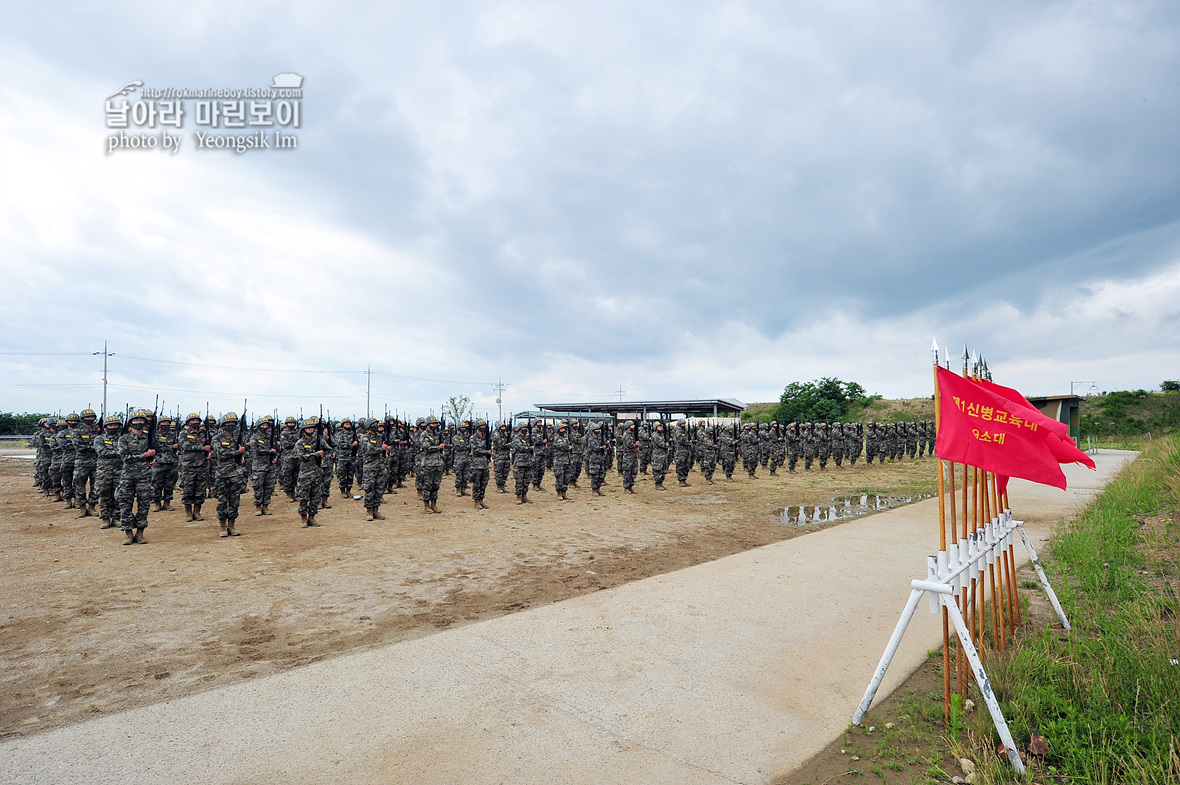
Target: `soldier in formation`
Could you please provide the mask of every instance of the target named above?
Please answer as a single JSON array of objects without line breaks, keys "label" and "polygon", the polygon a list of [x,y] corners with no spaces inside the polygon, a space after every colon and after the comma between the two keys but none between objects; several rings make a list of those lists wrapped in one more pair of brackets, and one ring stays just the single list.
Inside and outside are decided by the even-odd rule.
[{"label": "soldier in formation", "polygon": [[119,513],[116,491],[120,480],[123,463],[119,450],[119,442],[122,430],[122,421],[119,416],[113,415],[106,418],[103,431],[95,446],[97,463],[95,474],[96,493],[98,498],[98,510],[102,529],[113,528]]},{"label": "soldier in formation", "polygon": [[235,412],[228,412],[221,419],[218,433],[211,438],[211,453],[214,464],[214,483],[213,494],[217,501],[217,512],[221,537],[240,536],[235,527],[239,514],[240,498],[246,489],[245,445],[239,438],[239,420]]},{"label": "soldier in formation", "polygon": [[374,418],[365,422],[365,431],[357,437],[359,458],[363,464],[361,488],[364,494],[364,503],[368,521],[386,519],[379,511],[386,485],[385,471],[387,462],[386,458],[394,448],[385,438],[383,422]]},{"label": "soldier in formation", "polygon": [[250,449],[251,456],[250,467],[250,480],[254,495],[253,501],[257,516],[269,515],[272,497],[277,481],[277,463],[279,448],[274,430],[274,418],[267,414],[258,421],[251,436]]},{"label": "soldier in formation", "polygon": [[558,425],[551,443],[555,489],[559,499],[570,500],[567,495],[568,489],[572,474],[571,469],[571,458],[574,448],[570,433],[570,426],[568,422],[563,420]]},{"label": "soldier in formation", "polygon": [[97,443],[101,436],[99,427],[96,423],[97,415],[93,410],[88,408],[81,413],[81,421],[74,435],[75,462],[74,473],[74,494],[76,505],[80,510],[78,518],[87,517],[93,514],[97,501],[97,495],[95,486],[97,466]]},{"label": "soldier in formation", "polygon": [[154,461],[152,478],[153,492],[153,509],[157,511],[166,510],[173,510],[171,503],[178,478],[178,435],[174,429],[172,419],[165,414],[160,417],[156,432],[156,445],[157,454]]},{"label": "soldier in formation", "polygon": [[475,421],[475,427],[469,442],[468,463],[468,481],[471,487],[473,504],[476,509],[488,509],[485,499],[489,478],[489,464],[492,454],[492,447],[488,423],[483,418]]},{"label": "soldier in formation", "polygon": [[438,493],[445,468],[443,437],[438,419],[432,416],[426,420],[426,428],[418,434],[418,448],[421,455],[421,496],[424,506],[424,512],[435,513],[441,512],[437,506]]},{"label": "soldier in formation", "polygon": [[528,424],[523,422],[518,425],[511,446],[511,454],[513,474],[515,483],[515,493],[518,505],[528,503],[527,495],[531,481],[534,450]]},{"label": "soldier in formation", "polygon": [[148,513],[152,495],[150,462],[156,455],[146,430],[151,413],[144,410],[136,410],[130,414],[127,432],[121,435],[118,442],[118,453],[122,461],[120,479],[116,494],[120,507],[120,527],[126,537],[122,545],[145,544],[144,533],[148,525]]}]

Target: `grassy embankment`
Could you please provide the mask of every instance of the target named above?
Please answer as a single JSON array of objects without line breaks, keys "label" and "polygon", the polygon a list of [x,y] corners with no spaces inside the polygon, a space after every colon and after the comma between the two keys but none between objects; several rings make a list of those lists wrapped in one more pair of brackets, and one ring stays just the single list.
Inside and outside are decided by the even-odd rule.
[{"label": "grassy embankment", "polygon": [[[1177,625],[1177,591],[1180,580],[1180,435],[1143,442],[1142,456],[1111,483],[1079,519],[1057,532],[1050,542],[1047,570],[1073,629],[1069,634],[1046,627],[1020,637],[1016,646],[991,658],[986,666],[1014,736],[1023,754],[1032,735],[1044,736],[1049,752],[1041,759],[1024,755],[1034,768],[1029,780],[1105,784],[1110,783],[1180,784],[1180,637]],[[978,783],[1011,781],[1012,771],[993,754],[997,743],[987,713],[977,713],[967,727],[961,749],[982,764]],[[1039,585],[1026,581],[1021,588],[1039,591]]]}]

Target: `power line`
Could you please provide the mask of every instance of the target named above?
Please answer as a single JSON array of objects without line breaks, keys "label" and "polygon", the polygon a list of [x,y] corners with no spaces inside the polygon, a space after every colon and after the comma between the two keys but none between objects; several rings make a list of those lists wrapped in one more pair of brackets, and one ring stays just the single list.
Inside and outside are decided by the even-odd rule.
[{"label": "power line", "polygon": [[224,370],[234,370],[275,373],[303,373],[326,374],[364,374],[364,370],[333,370],[265,368],[217,365],[150,358],[124,354],[118,354],[120,358],[156,363]]}]

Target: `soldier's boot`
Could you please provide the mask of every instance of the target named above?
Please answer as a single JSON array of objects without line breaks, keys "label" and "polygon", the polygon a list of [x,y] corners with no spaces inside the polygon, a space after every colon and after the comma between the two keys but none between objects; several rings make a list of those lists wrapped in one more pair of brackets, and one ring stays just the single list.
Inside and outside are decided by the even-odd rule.
[{"label": "soldier's boot", "polygon": [[232,519],[227,521],[227,532],[229,536],[234,537],[239,536],[242,534],[236,530],[236,519]]},{"label": "soldier's boot", "polygon": [[198,521],[204,520],[201,514],[201,509],[203,505],[203,502],[193,505],[193,520]]},{"label": "soldier's boot", "polygon": [[297,501],[294,493],[291,489],[286,492],[287,497],[290,502],[294,502]]},{"label": "soldier's boot", "polygon": [[385,516],[379,512],[379,506],[372,508],[371,513],[373,519],[378,520],[386,520]]},{"label": "soldier's boot", "polygon": [[162,511],[162,503],[159,499],[153,502],[152,511]]},{"label": "soldier's boot", "polygon": [[426,500],[423,500],[423,512],[427,514],[431,513],[430,501]]},{"label": "soldier's boot", "polygon": [[171,504],[171,500],[166,500],[163,505],[163,510],[168,511],[175,511]]},{"label": "soldier's boot", "polygon": [[126,546],[135,544],[135,534],[134,530],[129,529],[124,531],[125,537],[124,541],[122,544]]},{"label": "soldier's boot", "polygon": [[437,506],[437,500],[433,499],[430,502],[430,508],[433,513],[441,513]]},{"label": "soldier's boot", "polygon": [[496,488],[498,492],[503,493],[507,493],[506,488],[504,484],[500,483],[496,483]]},{"label": "soldier's boot", "polygon": [[679,484],[680,487],[687,487],[688,483],[684,480],[679,480],[678,484]]},{"label": "soldier's boot", "polygon": [[219,519],[219,523],[220,529],[219,537],[223,538],[228,537],[227,522],[225,519]]},{"label": "soldier's boot", "polygon": [[576,489],[580,488],[576,479],[572,481],[571,480],[570,486]]},{"label": "soldier's boot", "polygon": [[770,469],[770,476],[777,476],[776,473],[776,469],[772,469],[771,471]]},{"label": "soldier's boot", "polygon": [[482,509],[481,505],[479,500],[475,499],[473,499],[473,505],[474,509],[478,510]]},{"label": "soldier's boot", "polygon": [[524,504],[524,498],[522,494],[516,494],[517,502],[518,506],[520,504]]},{"label": "soldier's boot", "polygon": [[325,509],[329,509],[332,507],[327,502],[327,497],[321,499],[320,508]]},{"label": "soldier's boot", "polygon": [[87,504],[83,504],[79,506],[81,512],[75,517],[81,519],[79,518],[89,517],[90,513]]},{"label": "soldier's boot", "polygon": [[478,503],[481,509],[487,509],[490,507],[485,503],[484,499],[479,499]]},{"label": "soldier's boot", "polygon": [[373,510],[371,507],[366,507],[365,509],[367,517],[366,516],[366,521],[374,521]]},{"label": "soldier's boot", "polygon": [[191,522],[194,520],[194,516],[193,509],[194,505],[190,504],[185,504],[186,519],[184,520],[187,522]]},{"label": "soldier's boot", "polygon": [[262,512],[264,516],[272,514],[269,511],[269,504],[264,504],[262,507]]},{"label": "soldier's boot", "polygon": [[62,491],[59,489],[55,491],[55,495],[53,501],[56,502],[60,502],[64,500]]},{"label": "soldier's boot", "polygon": [[654,489],[659,490],[665,490],[662,481],[654,484]]},{"label": "soldier's boot", "polygon": [[468,495],[466,486],[462,486],[459,490],[459,496],[466,496]]},{"label": "soldier's boot", "polygon": [[67,501],[66,507],[63,509],[75,509],[76,507],[73,497],[70,497]]},{"label": "soldier's boot", "polygon": [[262,516],[264,514],[262,510],[262,504],[255,504],[256,514],[255,512],[256,517]]},{"label": "soldier's boot", "polygon": [[313,510],[308,516],[307,523],[309,527],[320,527],[321,525],[317,522],[315,516],[317,511]]},{"label": "soldier's boot", "polygon": [[133,541],[138,544],[146,544],[146,540],[144,536],[145,528],[136,528],[134,534]]},{"label": "soldier's boot", "polygon": [[115,524],[113,519],[103,519],[99,529],[106,529],[113,528]]},{"label": "soldier's boot", "polygon": [[710,478],[706,478],[706,483],[709,485],[713,485],[714,483],[714,481]]},{"label": "soldier's boot", "polygon": [[528,493],[527,488],[526,488],[525,492],[521,495],[522,503],[533,503],[528,499],[527,494]]},{"label": "soldier's boot", "polygon": [[308,517],[305,513],[300,513],[301,524],[300,527],[303,528],[307,528],[309,524],[308,523]]}]

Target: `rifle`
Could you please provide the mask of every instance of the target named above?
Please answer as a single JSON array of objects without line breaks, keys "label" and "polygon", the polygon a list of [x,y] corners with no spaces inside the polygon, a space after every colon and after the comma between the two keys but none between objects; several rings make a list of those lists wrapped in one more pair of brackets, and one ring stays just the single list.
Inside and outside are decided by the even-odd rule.
[{"label": "rifle", "polygon": [[[317,441],[317,451],[323,452],[323,426],[324,422],[323,417],[323,407],[321,403],[319,417],[317,423],[316,431]],[[322,453],[319,457],[319,466],[323,465],[323,457]]]},{"label": "rifle", "polygon": [[147,429],[148,449],[150,450],[155,449],[156,435],[156,426],[157,414],[159,407],[159,397],[157,393],[155,407],[152,416],[148,423]]},{"label": "rifle", "polygon": [[[244,399],[241,416],[239,418],[236,433],[236,443],[240,446],[245,446],[247,442],[247,437],[245,428],[247,419],[246,412],[247,400]],[[240,464],[245,464],[245,453],[243,452],[238,455],[236,461]]]},{"label": "rifle", "polygon": [[274,417],[271,424],[268,447],[271,458],[270,463],[274,464],[277,460],[277,455],[275,445],[275,438],[278,425],[277,407],[274,411]]}]

